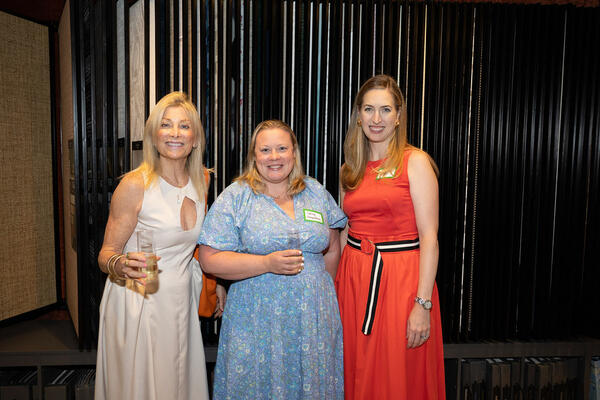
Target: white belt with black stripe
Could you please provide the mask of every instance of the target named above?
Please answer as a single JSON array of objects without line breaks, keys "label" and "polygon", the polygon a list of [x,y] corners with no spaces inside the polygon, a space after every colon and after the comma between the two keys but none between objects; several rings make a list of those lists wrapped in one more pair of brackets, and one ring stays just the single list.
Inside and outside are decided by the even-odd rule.
[{"label": "white belt with black stripe", "polygon": [[[376,243],[370,242],[373,246],[373,258],[368,296],[363,325],[361,330],[364,335],[369,335],[372,330],[374,318],[376,310],[379,290],[383,266],[383,262],[380,252],[397,252],[419,249],[419,238],[410,240],[394,241]],[[347,240],[348,245],[358,250],[362,250],[361,245],[361,240],[348,235]]]}]

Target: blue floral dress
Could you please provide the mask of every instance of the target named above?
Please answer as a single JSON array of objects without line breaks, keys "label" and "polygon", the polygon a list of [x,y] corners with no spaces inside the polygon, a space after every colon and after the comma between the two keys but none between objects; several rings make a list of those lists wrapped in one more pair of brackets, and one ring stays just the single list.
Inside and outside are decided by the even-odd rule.
[{"label": "blue floral dress", "polygon": [[214,383],[214,399],[343,399],[343,360],[342,327],[333,281],[326,270],[322,251],[327,248],[329,241],[329,228],[344,228],[347,219],[330,194],[313,178],[305,178],[306,188],[293,198],[295,217],[294,221],[268,196],[254,193],[245,183],[234,183],[224,190],[211,207],[205,219],[198,243],[220,250],[264,255],[288,248],[288,233],[294,228],[299,231],[305,266],[301,273],[289,276],[269,273],[235,282],[230,287],[221,329]]}]

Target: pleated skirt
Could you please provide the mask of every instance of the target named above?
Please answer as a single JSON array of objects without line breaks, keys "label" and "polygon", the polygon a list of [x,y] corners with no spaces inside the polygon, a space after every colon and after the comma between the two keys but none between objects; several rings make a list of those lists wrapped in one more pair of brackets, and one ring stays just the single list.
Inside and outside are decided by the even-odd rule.
[{"label": "pleated skirt", "polygon": [[[345,246],[340,262],[335,282],[343,327],[344,343],[344,364],[345,400],[372,399],[445,399],[445,392],[442,331],[437,286],[433,289],[430,337],[422,346],[408,350],[406,336],[407,320],[415,303],[419,274],[419,249],[389,253],[382,253],[383,267],[372,331],[368,336],[361,333],[367,302],[373,254]],[[397,238],[387,238],[384,240],[397,240]]]}]

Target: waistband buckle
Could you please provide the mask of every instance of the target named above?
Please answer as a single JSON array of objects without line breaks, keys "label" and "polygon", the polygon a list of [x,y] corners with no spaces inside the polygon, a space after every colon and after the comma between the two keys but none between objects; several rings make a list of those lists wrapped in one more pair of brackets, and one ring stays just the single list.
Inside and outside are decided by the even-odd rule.
[{"label": "waistband buckle", "polygon": [[362,238],[360,244],[360,248],[361,252],[368,254],[373,254],[374,251],[376,247],[376,245],[369,239]]}]

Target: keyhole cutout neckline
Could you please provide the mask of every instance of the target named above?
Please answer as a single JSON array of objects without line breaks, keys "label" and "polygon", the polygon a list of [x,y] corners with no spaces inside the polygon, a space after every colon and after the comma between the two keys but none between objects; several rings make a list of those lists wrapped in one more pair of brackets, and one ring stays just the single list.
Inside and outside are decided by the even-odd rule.
[{"label": "keyhole cutout neckline", "polygon": [[188,176],[187,183],[180,187],[174,185],[164,177],[160,176],[161,180],[172,190],[176,192],[175,198],[177,206],[173,208],[174,212],[176,209],[179,215],[180,228],[184,231],[189,231],[194,229],[197,223],[198,212],[196,202],[196,201],[187,195],[190,189],[191,181]]}]

